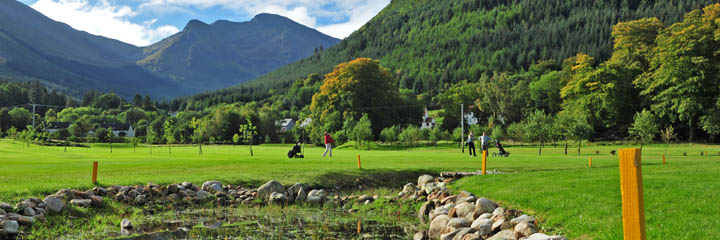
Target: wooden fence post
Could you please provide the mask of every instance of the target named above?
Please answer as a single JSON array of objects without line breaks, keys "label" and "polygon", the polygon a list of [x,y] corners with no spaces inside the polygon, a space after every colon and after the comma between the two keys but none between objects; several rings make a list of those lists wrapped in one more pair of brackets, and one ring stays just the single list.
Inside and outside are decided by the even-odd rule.
[{"label": "wooden fence post", "polygon": [[592,168],[592,157],[589,157],[589,168]]},{"label": "wooden fence post", "polygon": [[662,156],[663,164],[666,164],[666,157],[664,153]]},{"label": "wooden fence post", "polygon": [[483,150],[482,155],[482,175],[486,175],[486,167],[487,163],[486,165],[487,159],[487,151],[485,150]]},{"label": "wooden fence post", "polygon": [[93,164],[92,178],[92,182],[93,184],[97,184],[97,177],[98,165],[98,161],[94,161]]},{"label": "wooden fence post", "polygon": [[359,153],[357,157],[358,168],[361,169],[361,161]]},{"label": "wooden fence post", "polygon": [[622,204],[623,230],[625,240],[646,240],[645,226],[644,202],[642,182],[641,159],[641,150],[632,148],[630,149],[621,149],[619,153],[619,162]]}]

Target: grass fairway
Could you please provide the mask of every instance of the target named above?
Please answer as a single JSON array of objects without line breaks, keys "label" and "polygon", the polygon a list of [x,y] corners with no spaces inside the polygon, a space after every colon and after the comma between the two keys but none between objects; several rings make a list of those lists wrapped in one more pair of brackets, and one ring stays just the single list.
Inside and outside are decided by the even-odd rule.
[{"label": "grass fairway", "polygon": [[[518,170],[518,174],[502,174],[465,178],[456,182],[453,187],[470,191],[480,196],[486,196],[502,203],[539,215],[546,226],[561,233],[572,239],[622,239],[622,210],[618,162],[618,156],[601,155],[565,156],[559,154],[560,149],[547,149],[541,157],[529,155],[518,156],[530,149],[515,149],[507,150],[519,154],[507,159],[489,163],[491,170],[497,165],[499,169]],[[670,148],[667,159],[668,165],[662,165],[663,146],[646,146],[643,150],[642,166],[644,191],[647,239],[720,239],[720,158],[717,147],[703,146],[678,145]],[[530,156],[534,159],[536,166],[519,168],[510,166],[523,164]],[[574,167],[559,167],[559,163],[565,163],[569,161],[576,163]],[[587,149],[599,149],[604,153],[608,153],[611,147],[592,147]],[[586,168],[589,156],[593,157],[593,169]],[[709,152],[711,156],[700,156],[701,151]],[[688,156],[683,156],[683,152],[687,152]],[[530,152],[537,154],[537,150]]]},{"label": "grass fairway", "polygon": [[[373,182],[378,186],[400,186],[415,179],[421,173],[476,170],[480,168],[480,158],[471,158],[452,147],[375,150],[369,151],[348,148],[334,150],[334,158],[320,158],[323,148],[308,147],[306,159],[288,159],[285,155],[291,145],[263,145],[254,147],[255,156],[250,158],[247,146],[203,146],[204,155],[197,155],[197,146],[174,146],[170,155],[167,147],[155,146],[151,155],[148,148],[139,147],[134,154],[132,146],[115,144],[112,155],[107,145],[94,145],[90,148],[69,148],[65,153],[62,147],[25,146],[7,139],[0,141],[0,201],[9,201],[28,196],[38,196],[64,188],[91,188],[90,180],[92,161],[100,161],[99,180],[101,185],[156,183],[160,184],[188,181],[199,183],[206,180],[215,179],[225,182],[258,185],[267,180],[275,179],[287,184],[302,182],[333,186],[355,183],[356,179]],[[452,187],[468,190],[502,203],[538,215],[548,231],[561,233],[573,239],[622,239],[622,233],[618,157],[609,155],[610,150],[622,148],[617,146],[592,146],[583,148],[583,155],[562,155],[563,148],[545,147],[542,157],[537,155],[537,148],[525,147],[507,147],[512,154],[509,158],[489,158],[488,169],[509,173],[465,178],[455,183]],[[674,145],[669,149],[667,165],[662,165],[661,157],[665,146],[645,146],[643,157],[643,169],[648,239],[720,239],[720,158],[717,147],[701,145]],[[361,155],[363,170],[357,169],[357,154]],[[588,156],[593,158],[593,169],[587,169]],[[708,152],[712,156],[700,156],[700,152]]]}]

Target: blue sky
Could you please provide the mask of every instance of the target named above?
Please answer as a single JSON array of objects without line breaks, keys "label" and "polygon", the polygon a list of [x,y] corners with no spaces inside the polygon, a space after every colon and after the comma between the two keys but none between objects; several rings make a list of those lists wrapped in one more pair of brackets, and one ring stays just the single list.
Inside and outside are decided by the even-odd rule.
[{"label": "blue sky", "polygon": [[54,20],[66,23],[74,28],[94,34],[116,39],[139,46],[150,45],[181,30],[190,19],[198,19],[209,24],[217,20],[247,21],[259,13],[272,13],[282,15],[309,27],[315,28],[324,33],[337,38],[344,38],[367,22],[388,4],[391,0],[18,0]]}]

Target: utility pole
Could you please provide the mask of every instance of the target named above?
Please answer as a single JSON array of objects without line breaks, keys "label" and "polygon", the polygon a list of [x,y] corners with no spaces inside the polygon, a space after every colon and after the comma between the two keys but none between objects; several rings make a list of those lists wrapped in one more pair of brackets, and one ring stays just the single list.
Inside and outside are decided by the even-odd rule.
[{"label": "utility pole", "polygon": [[465,145],[463,142],[464,138],[464,107],[463,103],[460,103],[461,116],[460,117],[461,133],[461,137],[460,142],[462,146],[462,153],[464,153]]},{"label": "utility pole", "polygon": [[33,132],[35,129],[35,113],[36,107],[37,105],[35,104],[31,104],[32,108],[32,120]]}]

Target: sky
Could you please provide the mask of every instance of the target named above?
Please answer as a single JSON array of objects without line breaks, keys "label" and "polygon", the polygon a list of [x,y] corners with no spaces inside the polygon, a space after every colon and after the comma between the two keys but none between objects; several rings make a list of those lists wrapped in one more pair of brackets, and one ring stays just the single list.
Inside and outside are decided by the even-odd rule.
[{"label": "sky", "polygon": [[228,20],[238,22],[247,21],[259,13],[271,13],[281,15],[331,36],[342,39],[358,29],[389,4],[391,0],[20,0],[20,1],[56,21],[63,22],[76,29],[118,40],[138,46],[150,45],[182,30],[186,23],[194,18],[209,24],[217,20]]}]

